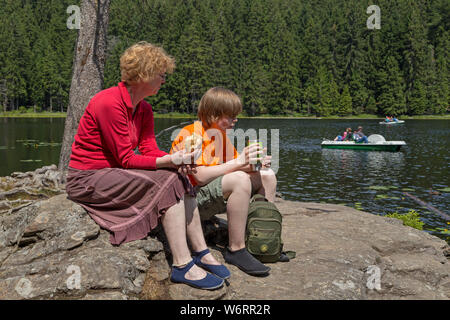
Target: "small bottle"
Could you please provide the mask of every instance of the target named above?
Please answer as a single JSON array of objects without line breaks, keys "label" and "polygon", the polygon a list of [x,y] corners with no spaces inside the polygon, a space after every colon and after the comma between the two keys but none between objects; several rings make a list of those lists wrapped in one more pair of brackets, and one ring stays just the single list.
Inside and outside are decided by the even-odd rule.
[{"label": "small bottle", "polygon": [[[258,159],[256,163],[257,164],[252,164],[254,171],[260,171],[262,166],[261,156],[258,153],[257,157]],[[254,145],[252,144],[257,144],[259,145],[261,150],[263,149],[263,143],[257,140],[249,140],[247,146]]]}]

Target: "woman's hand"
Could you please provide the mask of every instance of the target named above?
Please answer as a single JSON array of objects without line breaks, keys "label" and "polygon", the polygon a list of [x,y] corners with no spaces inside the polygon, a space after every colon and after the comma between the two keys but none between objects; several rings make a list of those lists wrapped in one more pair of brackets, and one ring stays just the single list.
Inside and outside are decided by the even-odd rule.
[{"label": "woman's hand", "polygon": [[166,155],[162,157],[156,159],[156,168],[164,168],[181,169],[180,173],[186,172],[190,173],[196,165],[195,164],[196,160],[201,156],[201,149],[197,150],[191,153],[187,153],[183,150],[179,151],[175,153]]},{"label": "woman's hand", "polygon": [[192,152],[189,153],[184,150],[179,151],[174,153],[170,155],[171,157],[171,162],[177,167],[183,165],[194,165],[196,161],[201,155],[202,151],[201,148],[197,148]]},{"label": "woman's hand", "polygon": [[174,168],[178,169],[179,173],[184,175],[191,174],[196,174],[196,160],[200,157],[202,152],[201,148],[197,148],[192,152],[189,153],[184,150],[179,151],[170,155],[172,164],[173,164]]}]

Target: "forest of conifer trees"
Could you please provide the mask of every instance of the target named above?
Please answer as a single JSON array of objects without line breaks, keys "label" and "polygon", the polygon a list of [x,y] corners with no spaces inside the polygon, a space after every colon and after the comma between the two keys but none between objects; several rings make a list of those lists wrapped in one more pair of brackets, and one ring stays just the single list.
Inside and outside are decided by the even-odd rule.
[{"label": "forest of conifer trees", "polygon": [[[375,1],[347,0],[111,0],[107,60],[105,68],[105,87],[115,86],[120,80],[119,56],[127,47],[140,40],[162,45],[168,53],[176,58],[177,68],[157,95],[149,99],[155,111],[161,113],[172,112],[195,113],[198,102],[205,91],[212,86],[222,86],[233,90],[241,96],[244,106],[244,114],[251,116],[267,114],[278,115],[314,115],[318,116],[372,114],[408,115],[443,114],[449,111],[449,41],[450,5],[448,0],[381,0]],[[38,111],[66,111],[71,80],[72,66],[77,30],[69,30],[66,23],[69,16],[66,10],[69,5],[80,5],[78,0],[0,0],[0,111],[17,110],[26,107]],[[377,4],[381,11],[381,29],[369,29],[366,24],[370,15],[366,11],[371,4]]]}]

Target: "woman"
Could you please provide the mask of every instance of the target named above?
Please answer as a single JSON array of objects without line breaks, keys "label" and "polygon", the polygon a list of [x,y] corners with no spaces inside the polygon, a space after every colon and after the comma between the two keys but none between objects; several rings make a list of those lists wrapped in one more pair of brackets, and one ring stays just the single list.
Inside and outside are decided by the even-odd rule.
[{"label": "woman", "polygon": [[343,137],[343,141],[351,141],[353,136],[352,130],[351,128],[347,128],[346,130],[346,134],[344,138]]},{"label": "woman", "polygon": [[[198,267],[196,263],[208,266],[220,276],[230,272],[212,256],[207,247],[203,234],[193,188],[185,174],[195,172],[195,168],[184,164],[186,159],[196,158],[201,154],[197,151],[190,153],[179,152],[171,155],[159,150],[155,138],[153,113],[150,105],[143,98],[157,94],[161,85],[165,83],[165,72],[172,73],[175,66],[174,59],[166,54],[163,49],[146,42],[140,42],[127,49],[121,57],[120,64],[122,81],[117,86],[101,91],[91,99],[81,119],[72,149],[66,188],[69,198],[84,207],[92,218],[102,227],[111,232],[110,241],[116,245],[143,238],[161,221],[173,256],[171,280],[204,289],[214,289],[223,286],[223,279]],[[189,251],[186,235],[194,251],[202,254],[201,260],[193,260]],[[137,146],[140,154],[133,153]]]},{"label": "woman", "polygon": [[348,134],[351,134],[351,128],[347,128],[345,132],[344,132],[342,136],[340,135],[339,135],[333,140],[336,141],[345,141],[347,139],[348,141]]}]

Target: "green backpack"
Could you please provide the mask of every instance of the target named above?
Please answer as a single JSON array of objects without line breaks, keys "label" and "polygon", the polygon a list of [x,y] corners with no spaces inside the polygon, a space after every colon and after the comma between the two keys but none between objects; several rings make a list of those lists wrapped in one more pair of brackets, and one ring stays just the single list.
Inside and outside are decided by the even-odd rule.
[{"label": "green backpack", "polygon": [[287,252],[283,252],[283,243],[281,238],[282,230],[282,216],[274,203],[270,202],[263,196],[257,193],[250,201],[246,230],[246,247],[248,251],[260,261],[264,263],[281,261],[286,262],[295,257],[295,252],[291,251]]}]

